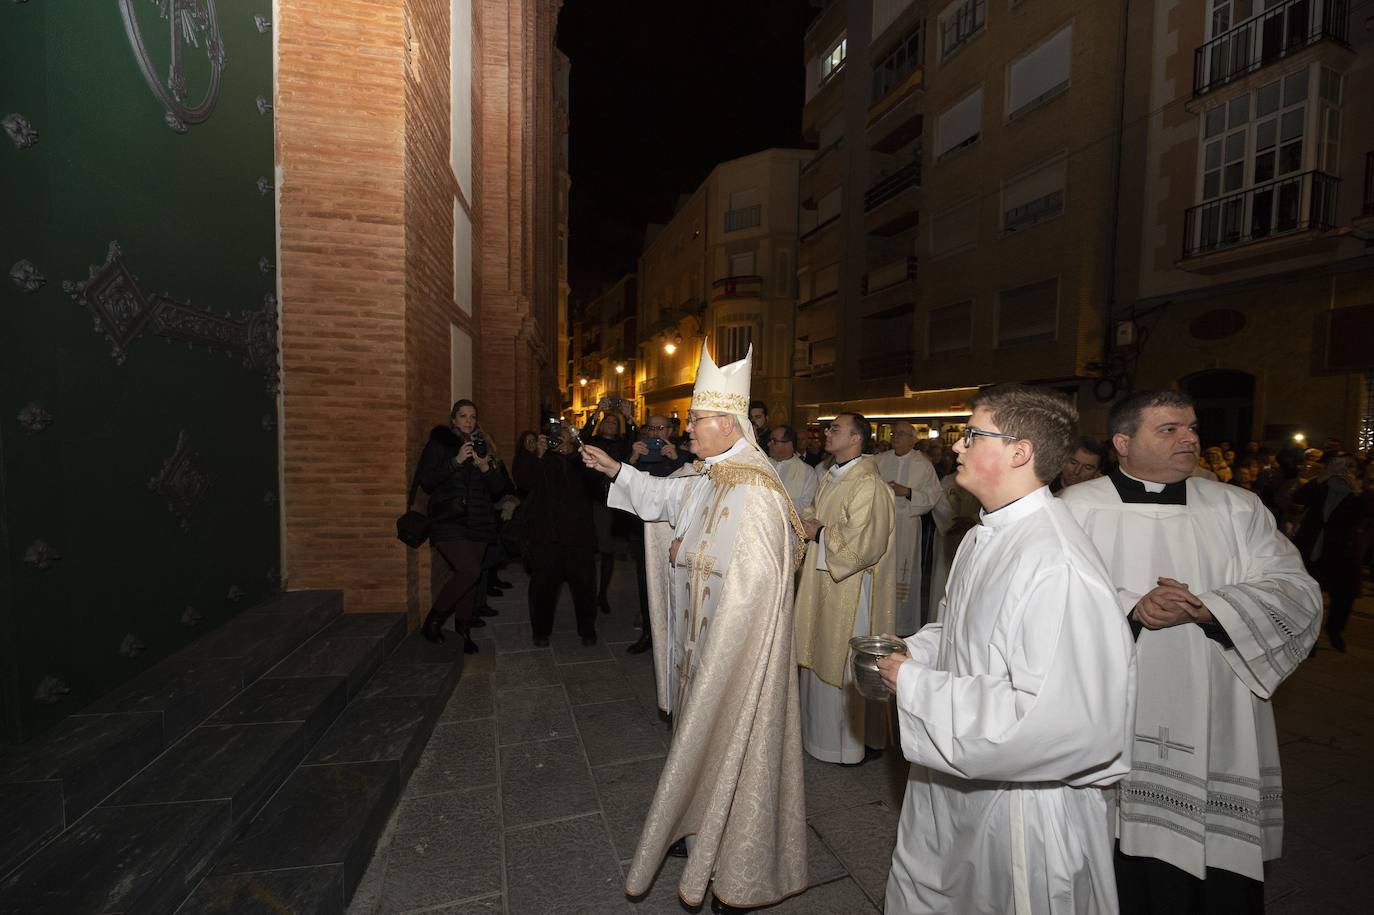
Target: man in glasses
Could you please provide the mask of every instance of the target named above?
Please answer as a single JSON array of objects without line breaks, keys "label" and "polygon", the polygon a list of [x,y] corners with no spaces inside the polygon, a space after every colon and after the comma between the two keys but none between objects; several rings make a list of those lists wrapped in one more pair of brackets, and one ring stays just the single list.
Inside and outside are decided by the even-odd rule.
[{"label": "man in glasses", "polygon": [[[685,463],[669,437],[673,430],[672,422],[667,416],[656,414],[650,416],[639,430],[640,436],[632,445],[628,463],[654,477],[668,477]],[[647,522],[631,519],[630,551],[635,563],[641,615],[641,636],[626,648],[628,654],[641,654],[652,648],[652,632],[650,618],[644,545],[644,526]]]},{"label": "man in glasses", "polygon": [[1107,476],[1068,488],[1060,497],[1108,562],[1119,610],[1135,630],[1139,665],[1139,698],[1133,724],[1134,765],[1120,787],[1116,865],[1123,913],[1263,912],[1264,863],[1280,856],[1283,825],[1279,753],[1271,697],[1282,681],[1308,656],[1322,619],[1322,597],[1293,544],[1279,532],[1270,511],[1249,490],[1193,476],[1199,449],[1198,421],[1192,400],[1176,390],[1140,391],[1114,403],[1107,419],[1119,463]]},{"label": "man in glasses", "polygon": [[686,427],[698,462],[675,477],[657,478],[617,461],[593,446],[583,447],[584,462],[612,479],[608,504],[631,511],[650,524],[645,531],[651,622],[660,707],[672,716],[674,736],[626,881],[626,892],[635,897],[647,892],[667,853],[688,855],[677,892],[690,906],[700,904],[710,883],[713,913],[728,913],[772,904],[807,887],[807,836],[792,618],[794,570],[801,557],[802,526],[768,458],[760,450],[747,417],[752,357],[718,368],[704,346]]},{"label": "man in glasses", "polygon": [[982,521],[961,542],[938,621],[905,640],[907,651],[878,661],[886,686],[896,694],[903,752],[912,763],[887,888],[885,912],[904,915],[939,912],[1110,913],[1117,907],[1106,791],[1129,771],[1130,727],[1134,698],[1134,653],[1130,631],[1116,605],[1110,577],[1091,542],[1048,488],[1074,441],[1078,412],[1058,395],[1014,384],[980,390],[962,439],[955,444],[958,483],[982,503]]},{"label": "man in glasses", "polygon": [[817,478],[812,468],[803,461],[797,453],[797,434],[790,426],[777,426],[771,429],[767,442],[768,454],[798,514],[802,514],[812,505],[817,485]]},{"label": "man in glasses", "polygon": [[804,518],[809,543],[797,597],[797,650],[800,673],[803,747],[809,755],[826,762],[855,765],[877,757],[886,744],[887,725],[886,704],[867,701],[851,682],[848,641],[851,637],[892,631],[895,625],[896,567],[893,493],[879,474],[868,450],[872,430],[867,420],[857,413],[841,413],[832,420],[826,435],[827,448],[834,460],[818,487],[813,511]]},{"label": "man in glasses", "polygon": [[913,634],[921,625],[926,581],[923,575],[922,527],[924,517],[936,507],[942,496],[939,478],[930,460],[916,449],[916,430],[910,422],[898,421],[892,425],[892,449],[875,457],[876,470],[892,491],[896,502],[896,632],[905,635]]}]

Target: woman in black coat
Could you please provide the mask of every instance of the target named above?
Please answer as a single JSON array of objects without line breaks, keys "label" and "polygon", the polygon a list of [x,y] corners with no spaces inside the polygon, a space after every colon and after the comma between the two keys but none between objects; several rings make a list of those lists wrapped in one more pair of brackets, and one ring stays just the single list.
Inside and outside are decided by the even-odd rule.
[{"label": "woman in black coat", "polygon": [[443,642],[442,625],[452,615],[456,615],[455,630],[464,637],[464,652],[478,652],[469,634],[471,628],[485,626],[485,622],[475,615],[475,592],[481,578],[483,557],[489,545],[496,541],[500,521],[494,503],[511,488],[510,481],[478,426],[478,409],[471,400],[459,400],[453,405],[448,426],[435,426],[421,455],[417,475],[419,485],[428,495],[429,535],[431,544],[453,573],[437,595],[421,629],[431,642]]}]

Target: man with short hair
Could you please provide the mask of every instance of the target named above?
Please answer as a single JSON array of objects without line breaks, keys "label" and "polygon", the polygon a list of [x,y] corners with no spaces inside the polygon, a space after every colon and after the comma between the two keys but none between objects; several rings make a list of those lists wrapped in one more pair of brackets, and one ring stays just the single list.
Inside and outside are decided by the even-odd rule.
[{"label": "man with short hair", "polygon": [[703,346],[687,427],[698,462],[674,477],[655,478],[586,445],[583,460],[612,479],[609,502],[655,524],[645,530],[654,654],[660,708],[672,715],[672,743],[626,879],[626,893],[637,897],[648,891],[667,853],[678,848],[688,857],[677,890],[682,900],[696,907],[711,885],[713,914],[770,905],[807,887],[807,846],[797,685],[792,623],[794,570],[801,557],[802,526],[769,460],[758,449],[746,416],[753,355],[719,368]]},{"label": "man with short hair", "polygon": [[887,887],[885,910],[890,915],[922,913],[1112,913],[1116,909],[1106,788],[1128,772],[1135,666],[1130,631],[1114,604],[1112,585],[1100,556],[1048,488],[1073,441],[1077,412],[1068,401],[1052,393],[1011,384],[980,390],[962,439],[953,446],[958,458],[957,482],[982,503],[982,524],[971,529],[960,546],[938,620],[905,641],[907,651],[877,661],[885,686],[896,695],[903,753],[912,762]]},{"label": "man with short hair", "polygon": [[874,702],[871,710],[851,681],[848,640],[854,636],[891,631],[895,624],[895,507],[893,494],[877,471],[872,457],[865,454],[872,434],[867,420],[857,413],[841,413],[832,421],[826,435],[827,449],[835,460],[818,487],[813,510],[802,519],[809,542],[796,601],[797,663],[803,668],[800,674],[803,748],[814,758],[833,763],[858,764],[879,756],[886,742],[885,706]]},{"label": "man with short hair", "polygon": [[796,433],[790,426],[778,426],[773,428],[767,441],[768,453],[779,476],[799,516],[812,505],[817,485],[816,473],[796,454]]},{"label": "man with short hair", "polygon": [[768,408],[765,402],[761,400],[751,400],[749,404],[748,417],[760,448],[767,452],[767,441],[770,429]]},{"label": "man with short hair", "polygon": [[[661,413],[648,416],[645,424],[639,428],[640,436],[632,445],[629,464],[655,477],[668,477],[684,465],[684,461],[669,437],[673,428],[669,418]],[[641,615],[641,633],[639,638],[626,648],[627,653],[640,654],[652,648],[652,630],[650,620],[645,553],[644,522],[637,519],[630,519],[630,551],[635,563]]]},{"label": "man with short hair", "polygon": [[806,432],[806,439],[804,451],[802,458],[805,463],[814,468],[824,460],[826,456],[824,448],[824,436],[822,431],[814,427],[807,427]]},{"label": "man with short hair", "polygon": [[1199,449],[1198,421],[1192,400],[1175,390],[1138,391],[1113,405],[1108,427],[1121,464],[1105,477],[1066,489],[1061,498],[1107,562],[1119,604],[1137,634],[1139,689],[1133,736],[1134,763],[1119,792],[1116,869],[1123,913],[1262,912],[1264,863],[1280,855],[1282,827],[1280,763],[1271,699],[1275,690],[1310,652],[1323,614],[1321,595],[1293,545],[1277,531],[1272,515],[1250,491],[1193,476]]},{"label": "man with short hair", "polygon": [[1094,438],[1085,436],[1079,439],[1074,450],[1065,460],[1059,475],[1051,486],[1051,491],[1056,493],[1070,486],[1096,478],[1102,474],[1106,459],[1106,448],[1103,443]]},{"label": "man with short hair", "polygon": [[891,436],[892,449],[874,457],[875,468],[894,494],[896,509],[896,632],[902,635],[913,634],[922,624],[925,590],[928,580],[923,574],[922,535],[923,520],[940,501],[942,493],[938,475],[927,457],[915,449],[917,432],[911,422],[899,421],[893,424]]}]

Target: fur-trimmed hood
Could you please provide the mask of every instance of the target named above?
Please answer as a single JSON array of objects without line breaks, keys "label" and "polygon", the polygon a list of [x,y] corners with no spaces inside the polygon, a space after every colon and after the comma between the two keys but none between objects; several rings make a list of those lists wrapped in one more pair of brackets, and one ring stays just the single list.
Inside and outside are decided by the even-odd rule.
[{"label": "fur-trimmed hood", "polygon": [[437,425],[431,431],[429,440],[456,453],[461,446],[462,441],[456,432],[450,427],[446,425]]}]

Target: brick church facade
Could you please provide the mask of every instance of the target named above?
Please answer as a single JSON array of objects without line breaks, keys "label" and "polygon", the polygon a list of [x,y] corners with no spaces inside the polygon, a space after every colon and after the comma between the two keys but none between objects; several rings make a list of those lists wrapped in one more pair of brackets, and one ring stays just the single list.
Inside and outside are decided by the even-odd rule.
[{"label": "brick church facade", "polygon": [[343,588],[349,613],[406,608],[413,621],[429,605],[431,580],[427,550],[409,551],[393,537],[413,465],[432,427],[444,421],[455,396],[469,396],[480,405],[482,426],[508,462],[519,430],[534,427],[541,405],[559,403],[555,383],[565,155],[566,104],[556,98],[560,61],[554,42],[560,0],[284,0],[280,3],[276,121],[282,357],[281,427],[284,573],[290,588]]}]

